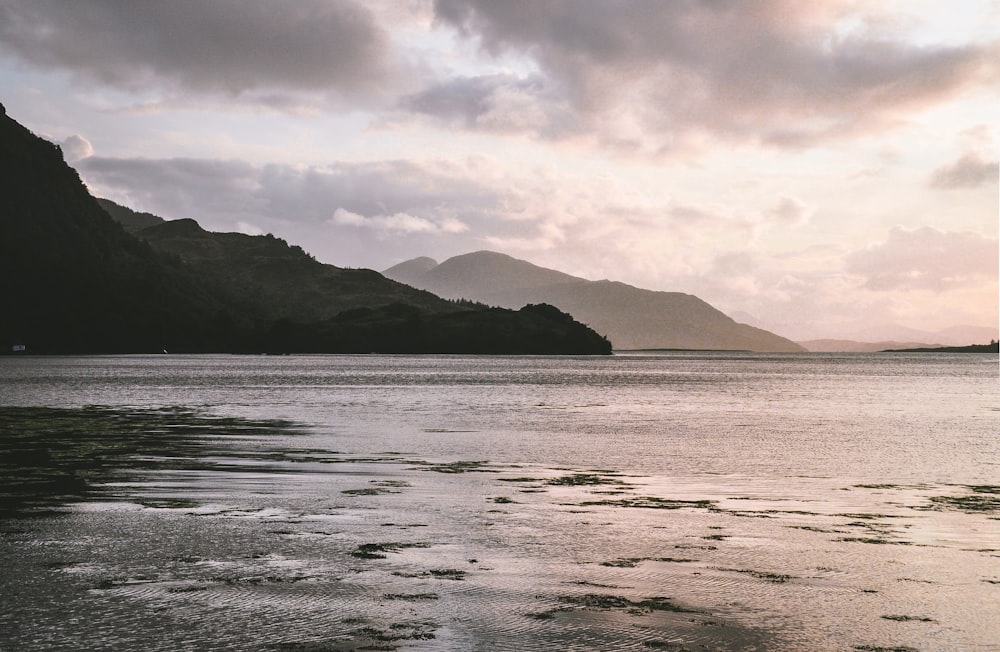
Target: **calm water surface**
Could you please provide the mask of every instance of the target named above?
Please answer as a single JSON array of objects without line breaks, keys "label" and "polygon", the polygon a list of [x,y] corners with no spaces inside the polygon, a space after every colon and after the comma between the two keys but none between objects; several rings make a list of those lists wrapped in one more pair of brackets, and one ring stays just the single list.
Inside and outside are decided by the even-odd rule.
[{"label": "calm water surface", "polygon": [[[147,442],[95,464],[91,448],[45,454],[45,464],[82,464],[83,490],[33,480],[10,491],[56,492],[55,508],[28,501],[1,520],[0,649],[464,650],[837,649],[1000,650],[1000,390],[997,355],[773,355],[692,353],[601,358],[376,356],[241,357],[219,356],[0,358],[0,404],[10,450],[24,445],[26,431],[71,432],[85,421],[126,440]],[[45,466],[18,448],[28,470]]]}]

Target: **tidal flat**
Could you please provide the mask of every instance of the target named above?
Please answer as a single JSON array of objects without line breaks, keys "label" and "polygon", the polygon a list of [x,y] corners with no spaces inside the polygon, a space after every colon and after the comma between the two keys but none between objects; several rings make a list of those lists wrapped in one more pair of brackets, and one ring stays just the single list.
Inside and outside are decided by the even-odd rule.
[{"label": "tidal flat", "polygon": [[5,649],[232,650],[562,649],[571,650],[763,650],[839,646],[848,649],[920,649],[913,641],[953,640],[957,629],[973,649],[988,649],[997,625],[970,622],[969,593],[995,600],[1000,569],[1000,540],[981,548],[961,545],[942,533],[957,526],[997,535],[996,486],[843,487],[812,502],[774,493],[751,496],[738,480],[720,477],[716,484],[600,469],[510,465],[482,460],[421,459],[399,452],[360,456],[317,448],[308,426],[285,421],[220,417],[190,409],[50,408],[0,408],[3,513],[0,528],[3,603],[0,626]]},{"label": "tidal flat", "polygon": [[672,354],[585,358],[458,356],[8,356],[0,365],[0,649],[33,650],[944,650],[994,651],[1000,636],[999,408],[995,356]]}]

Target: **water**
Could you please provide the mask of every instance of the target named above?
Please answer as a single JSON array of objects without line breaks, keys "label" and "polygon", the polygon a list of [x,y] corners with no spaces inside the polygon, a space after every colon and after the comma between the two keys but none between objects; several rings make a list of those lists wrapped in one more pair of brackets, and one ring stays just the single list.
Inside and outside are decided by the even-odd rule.
[{"label": "water", "polygon": [[12,510],[0,524],[1,649],[463,650],[836,649],[1000,650],[1000,398],[996,355],[776,355],[687,353],[583,358],[440,356],[208,356],[0,358],[0,403],[8,442],[32,428],[67,441],[49,458],[87,486],[55,482],[31,460],[13,471],[34,478],[10,490]]}]

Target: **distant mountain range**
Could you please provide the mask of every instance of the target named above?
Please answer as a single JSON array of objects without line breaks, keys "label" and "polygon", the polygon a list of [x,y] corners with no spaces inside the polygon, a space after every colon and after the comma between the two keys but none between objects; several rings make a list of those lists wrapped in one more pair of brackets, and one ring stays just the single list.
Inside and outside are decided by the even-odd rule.
[{"label": "distant mountain range", "polygon": [[480,251],[451,258],[439,264],[431,258],[421,257],[406,261],[383,271],[384,276],[446,298],[471,300],[506,307],[540,302],[556,306],[610,339],[616,350],[653,349],[742,350],[765,352],[799,352],[805,350],[802,346],[765,330],[738,323],[698,297],[684,293],[652,291],[609,280],[592,281],[542,267],[496,252]]},{"label": "distant mountain range", "polygon": [[[440,264],[429,258],[415,258],[385,270],[385,277],[371,270],[347,269],[320,263],[300,248],[275,237],[204,231],[193,219],[168,220],[92,197],[55,145],[36,136],[9,117],[0,104],[0,277],[6,281],[0,316],[0,353],[21,345],[38,353],[235,352],[391,352],[589,354],[632,349],[684,349],[789,352],[806,350],[791,340],[734,320],[693,295],[645,290],[614,281],[590,281],[487,250],[455,257]],[[948,339],[866,342],[820,341],[803,343],[809,350],[876,350],[954,344],[958,333],[942,332]],[[996,330],[957,343],[995,340]]]},{"label": "distant mountain range", "polygon": [[891,341],[865,342],[837,339],[820,339],[798,342],[810,352],[876,352],[889,350],[912,349],[929,347],[936,345],[919,342],[905,342]]},{"label": "distant mountain range", "polygon": [[924,347],[897,349],[891,349],[885,352],[908,353],[996,353],[1000,352],[1000,342],[993,340],[988,344],[981,344],[961,346],[937,347]]},{"label": "distant mountain range", "polygon": [[31,353],[232,352],[395,352],[577,354],[611,353],[610,342],[550,305],[532,305],[515,311],[446,300],[390,280],[371,270],[349,270],[319,263],[302,250],[274,237],[205,232],[194,220],[167,221],[92,197],[55,145],[36,136],[9,117],[0,104],[0,277],[6,282],[0,321],[0,351],[9,352],[25,346]]},{"label": "distant mountain range", "polygon": [[868,322],[859,314],[854,324],[827,324],[827,334],[821,337],[816,335],[816,327],[793,323],[779,323],[744,312],[735,312],[731,316],[743,323],[783,333],[810,351],[819,352],[861,352],[883,350],[890,348],[924,348],[940,346],[967,346],[971,343],[1000,339],[1000,329],[996,326],[954,325],[947,328],[932,331],[917,329],[890,322]]}]

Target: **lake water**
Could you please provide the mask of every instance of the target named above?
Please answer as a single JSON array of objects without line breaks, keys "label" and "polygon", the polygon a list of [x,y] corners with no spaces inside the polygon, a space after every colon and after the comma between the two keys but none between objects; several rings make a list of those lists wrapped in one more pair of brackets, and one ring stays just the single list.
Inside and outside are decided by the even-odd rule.
[{"label": "lake water", "polygon": [[997,354],[675,354],[589,358],[440,356],[164,356],[0,358],[0,433],[7,459],[0,535],[0,649],[217,650],[699,650],[1000,650],[1000,386]]}]

